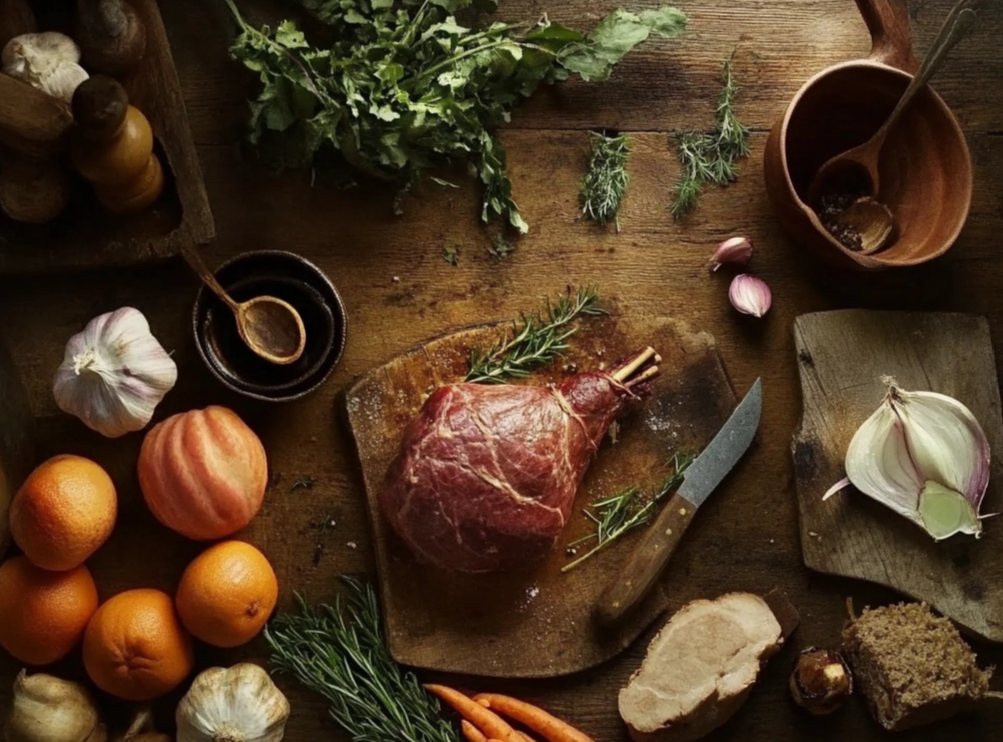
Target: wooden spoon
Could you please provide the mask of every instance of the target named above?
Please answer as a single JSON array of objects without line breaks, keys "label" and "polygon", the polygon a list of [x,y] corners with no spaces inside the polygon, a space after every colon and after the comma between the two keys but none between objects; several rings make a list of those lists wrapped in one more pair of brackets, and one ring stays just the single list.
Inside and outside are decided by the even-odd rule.
[{"label": "wooden spoon", "polygon": [[[976,11],[982,0],[961,0],[952,10],[918,71],[889,117],[875,135],[865,143],[832,158],[822,165],[813,178],[809,188],[809,196],[811,204],[817,204],[826,190],[826,186],[835,181],[847,179],[848,171],[852,171],[871,197],[878,193],[880,183],[878,168],[881,150],[889,133],[895,126],[913,99],[928,83],[942,65],[948,54],[974,25],[978,17]],[[866,210],[868,219],[874,218],[878,211]],[[891,230],[890,224],[885,231],[890,236]],[[888,219],[892,218],[889,210]]]},{"label": "wooden spoon", "polygon": [[305,326],[297,310],[284,300],[270,296],[261,296],[239,303],[232,299],[205,264],[195,248],[182,248],[182,253],[188,263],[204,282],[234,313],[239,335],[250,350],[263,359],[278,365],[288,365],[299,359],[304,352],[306,340]]}]

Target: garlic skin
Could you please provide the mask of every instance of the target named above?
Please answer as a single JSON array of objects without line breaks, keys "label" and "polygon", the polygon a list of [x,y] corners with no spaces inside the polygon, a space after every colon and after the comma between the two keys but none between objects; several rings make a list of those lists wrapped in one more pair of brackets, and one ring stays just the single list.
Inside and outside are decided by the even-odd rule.
[{"label": "garlic skin", "polygon": [[284,736],[285,726],[290,713],[290,704],[274,684],[266,671],[257,665],[242,663],[229,668],[211,668],[198,675],[176,710],[177,742],[280,742]]},{"label": "garlic skin", "polygon": [[143,428],[149,423],[156,407],[177,381],[177,366],[153,335],[143,314],[134,308],[125,307],[93,319],[82,332],[72,337],[67,344],[63,361],[56,374],[53,387],[56,402],[60,409],[79,418],[90,428],[110,438],[115,438]]},{"label": "garlic skin", "polygon": [[733,279],[729,291],[729,298],[734,308],[739,312],[759,318],[763,317],[771,308],[772,300],[772,294],[767,284],[760,279],[748,274],[739,274]]},{"label": "garlic skin", "polygon": [[747,237],[734,237],[720,243],[710,261],[709,266],[712,271],[717,271],[722,265],[729,264],[745,266],[751,261],[754,249],[751,240]]},{"label": "garlic skin", "polygon": [[70,37],[58,32],[45,32],[17,35],[5,45],[0,57],[3,72],[69,104],[77,86],[90,76],[80,65],[80,49]]},{"label": "garlic skin", "polygon": [[43,674],[28,675],[23,669],[15,679],[11,714],[3,729],[5,742],[105,742],[107,738],[107,729],[100,721],[98,711],[91,696],[82,685]]},{"label": "garlic skin", "polygon": [[[887,390],[883,404],[857,429],[846,455],[847,480],[859,490],[922,527],[937,542],[959,533],[980,537],[982,530],[980,507],[989,482],[991,454],[987,437],[971,411],[956,399],[933,392],[911,392],[901,389],[891,377],[883,377]],[[841,483],[826,493],[826,499],[841,487]]]}]

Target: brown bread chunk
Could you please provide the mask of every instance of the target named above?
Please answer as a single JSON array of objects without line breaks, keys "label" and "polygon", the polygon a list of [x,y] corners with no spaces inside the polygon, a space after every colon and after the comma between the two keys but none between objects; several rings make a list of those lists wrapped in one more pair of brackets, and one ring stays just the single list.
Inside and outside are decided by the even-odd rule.
[{"label": "brown bread chunk", "polygon": [[974,654],[949,620],[934,615],[926,604],[901,604],[866,611],[843,632],[843,641],[859,687],[863,693],[873,716],[887,730],[898,731],[931,723],[974,708],[987,691],[993,668],[982,670],[978,668]]}]

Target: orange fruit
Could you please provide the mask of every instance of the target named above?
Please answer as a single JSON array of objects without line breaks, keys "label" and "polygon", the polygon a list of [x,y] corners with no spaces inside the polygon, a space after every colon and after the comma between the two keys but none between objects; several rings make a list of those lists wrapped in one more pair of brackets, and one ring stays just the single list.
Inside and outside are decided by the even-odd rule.
[{"label": "orange fruit", "polygon": [[66,572],[48,572],[37,567],[23,556],[17,556],[0,565],[0,645],[16,659],[30,665],[48,665],[68,655],[79,642],[91,618],[99,606],[95,582],[85,565]]},{"label": "orange fruit", "polygon": [[247,643],[261,631],[275,607],[278,597],[278,582],[273,569],[265,556],[251,544],[235,541],[228,541],[213,546],[197,557],[187,568],[182,576],[176,598],[179,615],[186,628],[197,638],[215,647],[232,648]]},{"label": "orange fruit", "polygon": [[110,599],[97,610],[86,629],[83,646],[84,665],[92,681],[102,690],[123,700],[138,702],[153,700],[173,690],[191,673],[194,665],[192,640],[178,619],[170,596],[160,591],[151,589],[138,589],[124,592]]},{"label": "orange fruit", "polygon": [[53,571],[71,570],[83,564],[111,535],[117,515],[117,499],[114,484],[105,470],[89,459],[72,455],[62,455],[47,460],[32,472],[16,494],[11,504],[10,527],[14,540],[31,562],[41,568]]}]

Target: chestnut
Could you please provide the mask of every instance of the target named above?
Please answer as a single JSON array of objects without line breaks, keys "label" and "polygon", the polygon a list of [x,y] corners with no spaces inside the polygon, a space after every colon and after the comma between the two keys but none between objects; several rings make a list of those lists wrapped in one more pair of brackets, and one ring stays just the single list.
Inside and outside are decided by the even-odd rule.
[{"label": "chestnut", "polygon": [[802,651],[796,661],[790,679],[790,690],[796,704],[815,715],[826,715],[834,712],[840,708],[853,691],[853,681],[851,669],[839,651],[812,647]]}]

